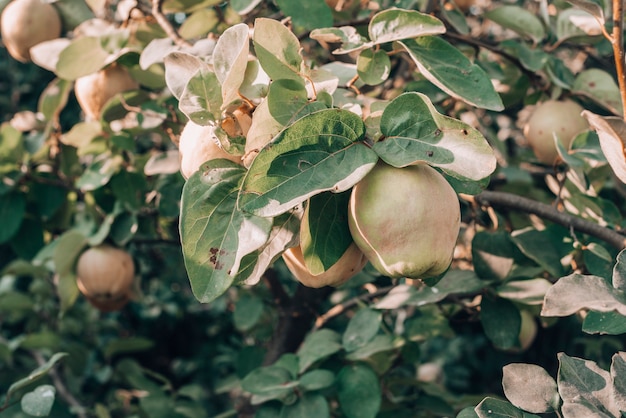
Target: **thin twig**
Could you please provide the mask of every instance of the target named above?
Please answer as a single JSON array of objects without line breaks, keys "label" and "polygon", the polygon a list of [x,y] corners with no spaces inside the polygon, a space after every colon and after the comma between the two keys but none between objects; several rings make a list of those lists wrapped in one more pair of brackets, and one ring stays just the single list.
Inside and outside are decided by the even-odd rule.
[{"label": "thin twig", "polygon": [[316,330],[323,326],[331,319],[340,315],[347,310],[357,305],[361,302],[368,301],[377,297],[385,295],[395,288],[395,286],[388,286],[378,289],[373,292],[360,295],[334,306],[329,310],[317,318],[313,329]]},{"label": "thin twig", "polygon": [[510,193],[489,191],[484,191],[474,197],[473,200],[480,205],[503,207],[537,215],[545,219],[566,227],[598,238],[606,242],[619,250],[626,248],[626,237],[618,232],[570,214],[558,211],[555,207]]},{"label": "thin twig", "polygon": [[626,80],[625,59],[623,29],[623,0],[613,0],[613,30],[611,42],[613,50],[616,70],[621,96],[623,112],[623,118],[626,119]]},{"label": "thin twig", "polygon": [[177,31],[174,27],[165,16],[162,11],[162,6],[163,0],[152,0],[152,7],[151,12],[153,16],[168,36],[170,38],[174,41],[175,44],[181,47],[189,47],[192,45],[184,39],[179,35]]},{"label": "thin twig", "polygon": [[[85,407],[77,400],[67,388],[65,384],[55,369],[51,368],[48,373],[56,390],[60,397],[66,401],[66,403],[72,407],[78,418],[88,418]],[[39,366],[45,365],[46,361],[40,352],[32,351],[31,353],[33,357]]]}]

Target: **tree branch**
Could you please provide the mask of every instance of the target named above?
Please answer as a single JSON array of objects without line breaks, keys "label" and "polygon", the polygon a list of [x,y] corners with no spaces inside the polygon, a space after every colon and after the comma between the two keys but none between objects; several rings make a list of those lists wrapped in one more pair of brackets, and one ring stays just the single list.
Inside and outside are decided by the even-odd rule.
[{"label": "tree branch", "polygon": [[163,0],[152,0],[152,6],[151,13],[158,23],[168,36],[170,38],[174,41],[175,44],[181,47],[187,47],[191,46],[188,42],[179,35],[177,31],[174,27],[165,16],[162,11],[162,6]]},{"label": "tree branch", "polygon": [[473,197],[474,201],[480,205],[502,207],[516,210],[537,215],[543,218],[558,224],[598,238],[606,242],[619,250],[626,248],[626,237],[618,232],[570,214],[559,211],[555,208],[549,205],[516,195],[504,192],[485,191]]},{"label": "tree branch", "polygon": [[625,59],[623,29],[624,28],[623,21],[623,0],[613,0],[613,29],[611,42],[614,54],[614,58],[617,76],[621,97],[623,112],[623,118],[626,119],[626,80]]}]

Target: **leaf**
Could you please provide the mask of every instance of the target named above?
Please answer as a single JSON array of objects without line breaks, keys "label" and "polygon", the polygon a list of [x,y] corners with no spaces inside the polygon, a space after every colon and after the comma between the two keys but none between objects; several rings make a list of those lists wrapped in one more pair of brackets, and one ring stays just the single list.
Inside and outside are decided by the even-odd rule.
[{"label": "leaf", "polygon": [[590,311],[585,315],[582,327],[583,331],[590,334],[595,334],[618,335],[626,333],[626,325],[625,316],[617,312],[612,311],[608,312],[602,312]]},{"label": "leaf", "polygon": [[242,389],[256,395],[262,395],[265,400],[275,399],[279,399],[290,393],[297,384],[297,382],[292,381],[289,371],[281,367],[273,366],[257,368],[247,375],[241,382]]},{"label": "leaf", "polygon": [[110,361],[115,355],[146,351],[150,349],[155,345],[154,341],[143,337],[134,336],[136,337],[129,337],[113,339],[106,344],[103,351],[104,356]]},{"label": "leaf", "polygon": [[438,167],[451,176],[465,179],[478,180],[488,176],[495,170],[496,162],[493,151],[480,132],[458,120],[439,114],[426,95],[410,92],[400,95],[388,104],[383,112],[380,125],[384,138],[374,144],[373,150],[386,162],[396,167],[402,167],[419,162],[425,162],[433,166]]},{"label": "leaf", "polygon": [[520,410],[508,402],[490,397],[487,397],[475,407],[475,411],[479,418],[528,418],[528,415],[525,414]]},{"label": "leaf", "polygon": [[7,402],[14,393],[26,387],[32,383],[42,378],[54,367],[57,362],[69,354],[61,352],[53,354],[48,361],[31,372],[28,376],[13,383],[9,388],[6,393],[5,403]]},{"label": "leaf", "polygon": [[[347,354],[345,358],[351,361],[365,360],[372,359],[376,354],[396,350],[400,344],[396,344],[393,338],[389,335],[381,334],[377,334],[364,345]],[[387,359],[393,358],[393,355],[386,355]]]},{"label": "leaf", "polygon": [[124,161],[123,161],[121,156],[113,156],[109,153],[105,153],[98,156],[86,169],[76,182],[75,186],[83,191],[93,191],[107,184],[113,175],[117,172]]},{"label": "leaf", "polygon": [[199,58],[189,53],[181,52],[172,52],[164,57],[166,83],[169,89],[176,98],[180,100],[184,92],[187,85],[192,78],[201,71],[205,72],[209,71],[208,65]]},{"label": "leaf", "polygon": [[197,124],[205,126],[216,120],[220,117],[222,102],[222,96],[220,84],[215,73],[207,69],[201,68],[190,79],[182,92],[179,103],[179,109],[190,119]]},{"label": "leaf", "polygon": [[300,52],[300,43],[297,38],[293,33],[277,20],[266,18],[256,18],[254,27],[253,44],[256,55],[261,65],[270,78],[274,80],[286,78],[297,79],[301,78],[299,75],[303,61]]},{"label": "leaf", "polygon": [[373,44],[364,37],[352,26],[342,26],[335,28],[330,28],[314,29],[310,34],[310,38],[313,39],[324,42],[333,43],[342,43],[341,47],[333,51],[333,54],[338,55],[360,50],[366,48],[371,47]]},{"label": "leaf", "polygon": [[32,416],[39,417],[44,417],[49,416],[55,399],[56,389],[53,385],[40,385],[31,392],[26,393],[21,400],[21,405],[22,411]]},{"label": "leaf", "polygon": [[622,352],[619,352],[613,355],[610,370],[610,374],[613,381],[612,388],[612,399],[617,409],[621,411],[626,411],[626,353]]},{"label": "leaf", "polygon": [[188,15],[179,28],[179,35],[185,39],[189,39],[205,37],[208,33],[214,29],[220,21],[220,18],[214,9],[199,9]]},{"label": "leaf", "polygon": [[343,335],[342,342],[343,346],[346,351],[350,352],[362,347],[370,341],[378,333],[382,319],[381,313],[368,308],[364,308],[357,311],[355,315],[351,318]]},{"label": "leaf", "polygon": [[391,8],[375,14],[370,21],[368,28],[369,38],[375,44],[380,44],[404,39],[408,39],[426,35],[433,35],[445,33],[446,29],[443,23],[438,19],[430,15],[416,11]]},{"label": "leaf", "polygon": [[512,240],[522,252],[526,256],[531,259],[555,277],[559,277],[565,272],[560,260],[566,253],[563,245],[559,245],[559,239],[562,239],[563,230],[559,228],[546,228],[545,230],[539,231],[531,227],[515,231],[511,235]]},{"label": "leaf", "polygon": [[272,117],[280,124],[284,126],[288,124],[295,119],[295,115],[303,109],[308,103],[307,92],[304,83],[301,79],[282,79],[272,82],[270,85],[267,98],[268,110]]},{"label": "leaf", "polygon": [[512,363],[503,367],[503,377],[502,384],[505,395],[512,404],[523,410],[534,413],[545,413],[557,410],[560,404],[560,398],[557,389],[556,381],[542,367],[530,364]]},{"label": "leaf", "polygon": [[69,230],[56,239],[56,246],[54,247],[53,260],[55,267],[55,272],[60,275],[64,275],[73,271],[76,260],[87,244],[87,238],[80,232],[76,230]]},{"label": "leaf", "polygon": [[483,296],[481,304],[481,313],[480,318],[486,335],[496,347],[503,349],[508,349],[516,346],[521,328],[521,316],[519,311],[515,305],[510,301],[506,299]]},{"label": "leaf", "polygon": [[233,316],[233,324],[238,331],[245,332],[249,331],[259,320],[263,312],[263,302],[258,296],[246,293],[241,295],[235,304],[235,308]]},{"label": "leaf", "polygon": [[333,24],[333,17],[331,8],[323,1],[308,1],[304,2],[293,0],[276,0],[276,3],[280,9],[286,16],[290,16],[294,26],[298,28],[307,29],[312,29],[330,26]]},{"label": "leaf", "polygon": [[284,404],[281,410],[280,418],[301,418],[305,417],[326,418],[330,418],[330,409],[326,398],[319,394],[313,394],[307,393],[302,396],[293,404]]},{"label": "leaf", "polygon": [[298,350],[297,353],[300,359],[300,374],[305,371],[316,362],[325,358],[341,350],[342,348],[340,335],[334,331],[327,329],[321,329],[308,334],[304,341]]},{"label": "leaf", "polygon": [[186,269],[191,283],[193,293],[200,302],[207,303],[222,295],[232,284],[239,270],[241,261],[244,256],[262,247],[267,241],[272,225],[272,219],[259,217],[238,211],[236,207],[236,198],[245,169],[238,165],[227,160],[217,159],[202,166],[200,170],[190,177],[184,186],[181,202],[181,215],[180,226],[182,246]]},{"label": "leaf", "polygon": [[626,290],[626,250],[621,250],[618,254],[616,258],[616,262],[613,267],[612,276],[612,284],[615,289],[623,291]]},{"label": "leaf", "polygon": [[357,71],[361,80],[366,84],[371,85],[377,85],[385,81],[389,77],[391,69],[391,61],[385,50],[374,51],[371,49],[364,49],[359,55],[357,61]]},{"label": "leaf", "polygon": [[2,221],[0,224],[0,243],[4,243],[10,240],[19,229],[26,213],[26,196],[22,193],[15,192],[4,194],[0,200],[0,218]]},{"label": "leaf", "polygon": [[585,11],[600,20],[600,24],[604,25],[605,23],[604,11],[600,5],[591,1],[583,0],[567,0],[568,2]]},{"label": "leaf", "polygon": [[381,390],[378,377],[374,371],[369,367],[361,364],[354,364],[352,365],[344,366],[339,373],[337,379],[337,395],[341,409],[347,418],[376,418],[381,405]]},{"label": "leaf", "polygon": [[110,54],[102,48],[101,42],[99,37],[89,36],[83,36],[75,39],[65,48],[61,51],[56,66],[56,74],[61,78],[70,81],[72,81],[84,76],[94,73],[104,67],[110,58]]},{"label": "leaf", "polygon": [[597,68],[591,68],[578,73],[573,84],[572,89],[572,93],[583,95],[591,99],[609,110],[615,114],[622,115],[622,107],[621,98],[618,87],[613,78],[608,72]]},{"label": "leaf", "polygon": [[583,10],[573,8],[569,8],[559,12],[556,23],[556,35],[560,43],[566,40],[585,40],[585,38],[596,37],[602,36],[602,27],[595,17]]},{"label": "leaf", "polygon": [[246,71],[249,51],[249,29],[246,24],[241,23],[230,27],[220,36],[213,53],[213,64],[215,73],[221,85],[223,106],[225,106],[239,98],[239,89],[244,80]]},{"label": "leaf", "polygon": [[611,401],[612,393],[611,377],[609,373],[598,366],[595,362],[574,357],[570,357],[563,353],[557,355],[559,362],[559,366],[557,382],[560,396],[563,399],[564,407],[569,403],[582,403],[579,401],[584,400],[596,410],[608,416],[620,416],[619,412],[613,406]]},{"label": "leaf", "polygon": [[621,314],[626,316],[626,299],[623,294],[610,286],[605,279],[596,276],[573,273],[560,279],[550,288],[546,294],[543,307],[540,315],[549,317],[558,316],[567,316],[575,313],[582,309],[589,309],[600,312],[607,312],[615,310]]},{"label": "leaf", "polygon": [[626,146],[625,142],[626,134],[626,123],[621,117],[603,117],[585,110],[581,113],[588,121],[591,128],[597,132],[599,138],[602,151],[614,173],[622,182],[626,182]]},{"label": "leaf", "polygon": [[530,38],[535,44],[542,40],[546,35],[544,27],[540,19],[532,13],[518,6],[510,5],[506,5],[497,7],[489,11],[484,14],[485,18],[489,19],[504,27],[512,30],[523,36]]},{"label": "leaf", "polygon": [[49,83],[39,97],[38,105],[38,109],[48,121],[56,120],[63,109],[66,106],[69,94],[72,90],[72,83],[66,80],[56,78]]},{"label": "leaf", "polygon": [[506,278],[512,269],[514,260],[515,248],[508,233],[501,231],[492,232],[484,231],[479,231],[474,236],[472,240],[471,252],[474,263],[474,269],[479,277],[486,279],[495,279],[502,280]]},{"label": "leaf", "polygon": [[317,369],[306,373],[301,376],[299,380],[300,386],[303,389],[307,391],[313,391],[323,389],[329,387],[334,383],[335,379],[335,375],[332,371],[323,369]]},{"label": "leaf", "polygon": [[283,131],[257,155],[243,181],[238,203],[240,209],[261,216],[275,216],[285,212],[314,195],[326,191],[340,192],[348,189],[361,180],[376,163],[377,157],[373,151],[360,142],[364,139],[365,128],[361,118],[350,112],[337,109],[327,109],[305,116]]},{"label": "leaf", "polygon": [[350,197],[350,191],[340,193],[325,192],[311,197],[306,207],[300,231],[300,244],[306,267],[314,275],[321,274],[336,263],[346,251],[353,241],[348,227],[348,204]]},{"label": "leaf", "polygon": [[249,14],[262,0],[231,0],[230,5],[235,11],[241,15]]},{"label": "leaf", "polygon": [[552,286],[551,282],[542,278],[535,278],[537,279],[517,280],[509,281],[497,287],[496,291],[499,296],[503,298],[519,302],[528,305],[541,305],[547,292]]},{"label": "leaf", "polygon": [[500,96],[496,92],[490,79],[481,67],[471,61],[460,51],[443,39],[433,36],[425,36],[399,42],[407,51],[417,66],[421,74],[432,83],[453,97],[457,98],[477,107],[496,111],[500,111],[504,109]]}]

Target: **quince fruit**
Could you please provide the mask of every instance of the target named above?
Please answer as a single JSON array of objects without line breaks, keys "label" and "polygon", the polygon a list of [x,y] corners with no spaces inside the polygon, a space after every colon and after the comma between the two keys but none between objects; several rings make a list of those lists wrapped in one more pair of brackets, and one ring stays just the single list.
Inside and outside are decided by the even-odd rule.
[{"label": "quince fruit", "polygon": [[395,168],[380,161],[352,190],[349,205],[349,227],[354,241],[380,273],[393,278],[405,277],[416,279],[425,279],[438,277],[448,269],[451,263],[460,227],[460,206],[455,191],[441,174],[429,165],[422,163],[402,168]]}]

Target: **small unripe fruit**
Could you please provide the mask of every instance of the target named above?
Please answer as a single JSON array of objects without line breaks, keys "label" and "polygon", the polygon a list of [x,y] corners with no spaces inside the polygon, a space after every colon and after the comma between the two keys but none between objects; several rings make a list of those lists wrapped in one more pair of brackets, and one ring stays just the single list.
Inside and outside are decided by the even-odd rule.
[{"label": "small unripe fruit", "polygon": [[353,242],[335,264],[319,275],[313,275],[306,266],[300,246],[290,248],[284,252],[282,256],[285,263],[290,271],[300,283],[307,287],[318,288],[325,286],[339,286],[347,281],[362,270],[367,263],[367,259],[360,249],[354,244]]},{"label": "small unripe fruit", "polygon": [[104,244],[89,249],[82,253],[78,260],[76,267],[77,285],[82,294],[97,308],[106,312],[121,309],[129,300],[135,273],[134,263],[131,257],[126,251]]},{"label": "small unripe fruit", "polygon": [[524,128],[524,134],[536,157],[542,163],[552,165],[557,161],[558,153],[554,140],[555,133],[562,144],[567,150],[577,134],[588,129],[588,121],[580,114],[584,109],[576,103],[568,100],[564,101],[549,100],[541,104],[536,107]]},{"label": "small unripe fruit", "polygon": [[95,120],[99,119],[103,108],[108,101],[118,94],[126,91],[138,89],[139,85],[130,75],[124,66],[113,64],[97,72],[77,79],[74,88],[76,97],[80,106],[87,116]]},{"label": "small unripe fruit", "polygon": [[56,10],[51,4],[42,2],[41,0],[13,0],[4,8],[0,21],[0,28],[2,40],[10,55],[17,60],[23,62],[27,62],[31,60],[29,49],[42,42],[61,37],[62,25],[60,17]]},{"label": "small unripe fruit", "polygon": [[192,174],[196,172],[204,162],[219,158],[224,158],[239,164],[241,164],[241,156],[230,154],[221,148],[219,144],[219,140],[214,133],[214,127],[198,125],[192,121],[188,121],[181,133],[179,141],[179,149],[181,157],[181,173],[185,179],[189,178]]},{"label": "small unripe fruit", "polygon": [[419,164],[398,169],[380,161],[352,190],[349,207],[349,227],[354,241],[380,273],[394,278],[405,277],[416,279],[425,279],[439,276],[449,268],[460,227],[460,207],[456,193],[443,176],[433,168],[426,164]]}]

